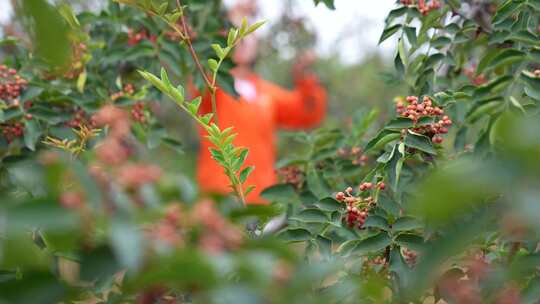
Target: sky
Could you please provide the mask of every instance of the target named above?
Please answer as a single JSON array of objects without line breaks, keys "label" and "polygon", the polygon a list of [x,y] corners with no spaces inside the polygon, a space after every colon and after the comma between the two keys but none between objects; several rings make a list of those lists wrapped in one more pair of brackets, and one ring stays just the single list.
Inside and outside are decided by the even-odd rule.
[{"label": "sky", "polygon": [[[394,48],[395,41],[388,40],[379,47],[377,43],[384,26],[384,20],[387,14],[395,5],[395,0],[379,0],[375,1],[355,0],[335,0],[336,11],[328,10],[324,5],[314,6],[312,0],[297,0],[294,15],[306,18],[316,32],[318,39],[316,50],[319,55],[331,55],[337,52],[344,62],[354,63],[359,61],[368,54],[379,51],[386,55],[390,55]],[[259,0],[260,14],[259,18],[270,22],[278,17],[286,1],[280,0]],[[6,22],[12,12],[9,0],[0,0],[0,23]],[[223,0],[228,6],[239,0]]]},{"label": "sky", "polygon": [[[321,55],[330,55],[337,51],[345,62],[358,62],[368,54],[378,51],[388,56],[395,50],[395,41],[388,40],[379,47],[377,44],[384,27],[384,21],[388,12],[395,6],[395,1],[389,0],[366,1],[362,0],[335,0],[336,10],[330,10],[321,4],[315,8],[312,0],[297,0],[294,15],[306,18],[316,31],[318,39],[317,52]],[[283,8],[285,1],[279,0],[259,0],[260,18],[270,22],[278,17]],[[228,6],[239,0],[223,0]]]}]

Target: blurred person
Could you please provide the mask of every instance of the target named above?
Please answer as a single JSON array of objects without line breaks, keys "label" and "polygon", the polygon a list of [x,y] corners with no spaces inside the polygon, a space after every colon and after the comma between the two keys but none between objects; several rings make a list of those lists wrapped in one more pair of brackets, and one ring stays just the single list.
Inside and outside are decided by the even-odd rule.
[{"label": "blurred person", "polygon": [[[263,204],[268,203],[259,196],[261,191],[277,182],[274,166],[275,160],[275,133],[277,128],[290,129],[297,129],[314,127],[324,119],[326,108],[326,92],[320,85],[317,78],[306,70],[316,59],[313,52],[307,52],[300,57],[292,70],[296,85],[293,90],[287,90],[262,79],[251,70],[256,59],[258,42],[253,34],[240,41],[231,57],[237,66],[231,70],[234,81],[234,85],[239,97],[234,97],[219,88],[216,97],[218,122],[221,129],[234,126],[234,131],[238,134],[234,141],[235,145],[248,148],[249,152],[245,166],[252,165],[255,169],[248,178],[245,185],[256,185],[255,189],[246,198],[247,204]],[[197,180],[201,190],[206,193],[226,194],[231,192],[228,179],[216,161],[212,159],[209,149],[213,145],[206,139],[204,130],[200,128],[201,146],[198,158]],[[239,27],[243,17],[253,17],[257,10],[255,1],[242,1],[229,10],[229,17],[232,23]],[[211,98],[208,94],[203,97],[201,108],[202,115],[212,112]]]}]

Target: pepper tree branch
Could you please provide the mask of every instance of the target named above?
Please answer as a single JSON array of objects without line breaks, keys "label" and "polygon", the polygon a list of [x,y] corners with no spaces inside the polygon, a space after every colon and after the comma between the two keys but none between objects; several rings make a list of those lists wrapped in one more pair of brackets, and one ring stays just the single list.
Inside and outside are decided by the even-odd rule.
[{"label": "pepper tree branch", "polygon": [[[205,69],[203,67],[193,46],[189,32],[186,19],[183,13],[180,17],[181,24],[183,29],[183,40],[186,44],[189,52],[194,61],[196,66],[203,78],[206,85],[209,90],[211,95],[212,111],[214,116],[214,120],[217,125],[219,125],[218,120],[217,112],[216,93],[217,89],[215,83],[215,79],[211,81],[206,73]],[[177,7],[181,11],[183,10],[182,5],[180,0],[176,0]]]}]

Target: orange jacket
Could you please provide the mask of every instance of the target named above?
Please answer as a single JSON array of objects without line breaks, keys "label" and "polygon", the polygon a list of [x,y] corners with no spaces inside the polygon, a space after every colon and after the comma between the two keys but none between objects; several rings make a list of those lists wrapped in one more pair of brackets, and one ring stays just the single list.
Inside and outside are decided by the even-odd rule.
[{"label": "orange jacket", "polygon": [[[296,82],[296,89],[292,91],[285,90],[252,74],[242,80],[236,80],[235,85],[241,97],[236,99],[222,90],[218,90],[216,97],[217,105],[217,114],[220,128],[234,127],[234,132],[238,134],[233,143],[237,146],[245,147],[250,150],[245,164],[256,167],[247,180],[245,184],[257,186],[247,197],[248,204],[266,204],[265,200],[260,197],[260,192],[266,188],[276,183],[276,177],[274,167],[275,160],[274,133],[277,128],[293,129],[313,127],[323,119],[326,111],[326,93],[314,76],[308,76]],[[205,138],[206,132],[200,127],[201,146],[198,159],[197,178],[201,191],[215,193],[230,193],[229,181],[222,169],[211,157],[209,150],[213,145]],[[200,111],[202,115],[211,112],[211,98],[207,95],[203,100]]]}]

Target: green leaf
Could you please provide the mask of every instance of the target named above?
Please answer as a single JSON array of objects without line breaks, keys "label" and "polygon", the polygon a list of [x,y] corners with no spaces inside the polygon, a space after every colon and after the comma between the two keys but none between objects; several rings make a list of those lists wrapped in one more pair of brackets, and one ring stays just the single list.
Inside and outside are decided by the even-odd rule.
[{"label": "green leaf", "polygon": [[69,36],[69,29],[65,20],[56,8],[43,0],[35,0],[31,1],[21,1],[23,13],[33,22],[25,22],[31,27],[27,33],[31,33],[33,46],[36,48],[36,54],[51,66],[56,67],[66,68],[69,63],[72,52]]},{"label": "green leaf", "polygon": [[320,253],[323,257],[330,258],[332,254],[332,240],[323,236],[319,235],[317,235],[316,240],[319,250]]},{"label": "green leaf", "polygon": [[391,10],[388,15],[385,21],[386,24],[390,24],[394,19],[403,16],[407,11],[407,7],[403,6],[402,7],[395,9]]},{"label": "green leaf", "polygon": [[322,211],[318,209],[304,209],[296,215],[291,217],[291,219],[296,220],[307,223],[325,223],[329,220],[327,215]]},{"label": "green leaf", "polygon": [[380,38],[378,43],[380,44],[384,41],[390,37],[399,30],[402,26],[401,24],[398,24],[385,28]]},{"label": "green leaf", "polygon": [[160,79],[154,75],[150,73],[145,71],[139,70],[139,74],[146,80],[148,81],[154,86],[164,93],[168,93],[168,89]]},{"label": "green leaf", "polygon": [[425,247],[423,238],[422,237],[415,234],[400,234],[395,238],[394,242],[409,249],[417,251],[422,251]]},{"label": "green leaf", "polygon": [[416,28],[414,27],[405,26],[404,29],[404,31],[410,44],[414,47],[417,43]]},{"label": "green leaf", "polygon": [[316,6],[317,5],[320,3],[324,3],[325,4],[327,8],[334,10],[335,10],[334,1],[335,0],[314,0]]},{"label": "green leaf", "polygon": [[472,123],[476,121],[485,115],[490,115],[497,111],[498,109],[502,107],[504,103],[503,100],[497,99],[495,100],[486,102],[475,108],[471,109],[471,111],[466,115],[466,119],[467,121]]},{"label": "green leaf", "polygon": [[525,60],[526,55],[524,52],[518,51],[520,50],[509,48],[511,49],[506,49],[499,53],[487,64],[487,68],[495,69],[501,67]]},{"label": "green leaf", "polygon": [[164,84],[167,89],[167,92],[170,92],[173,86],[172,85],[169,79],[166,71],[165,68],[162,67],[160,71],[161,79],[162,83]]},{"label": "green leaf", "polygon": [[35,146],[42,134],[42,131],[38,123],[35,119],[30,119],[25,122],[24,137],[24,141],[27,148],[33,151],[35,151]]},{"label": "green leaf", "polygon": [[529,95],[533,95],[537,97],[540,96],[540,77],[535,76],[533,73],[526,71],[522,71],[520,75],[520,80],[522,80],[525,84],[532,94],[527,94]]},{"label": "green leaf", "polygon": [[398,130],[409,128],[412,128],[417,126],[421,126],[429,124],[433,122],[433,118],[429,117],[424,117],[420,118],[416,124],[415,124],[413,120],[405,117],[398,117],[389,122],[385,127],[385,129]]},{"label": "green leaf", "polygon": [[170,94],[176,103],[181,104],[184,102],[184,88],[180,85],[179,85],[175,88],[171,87],[173,86],[171,84]]},{"label": "green leaf", "polygon": [[309,188],[319,199],[326,197],[331,191],[327,183],[324,178],[320,173],[320,171],[315,169],[311,164],[308,169],[307,176],[306,180]]},{"label": "green leaf", "polygon": [[307,230],[302,228],[287,228],[279,233],[278,236],[281,239],[287,242],[301,242],[306,241],[311,239],[312,237],[311,233]]},{"label": "green leaf", "polygon": [[405,138],[404,142],[407,147],[410,147],[431,154],[436,154],[436,151],[433,146],[430,139],[428,137],[421,135],[415,133],[411,131],[409,131],[409,133]]},{"label": "green leaf", "polygon": [[315,203],[315,207],[316,206],[322,210],[331,212],[339,210],[344,207],[344,205],[333,198],[329,197],[327,197]]},{"label": "green leaf", "polygon": [[246,34],[249,34],[254,32],[266,23],[266,21],[259,21],[249,26],[248,30],[247,30]]},{"label": "green leaf", "polygon": [[396,220],[392,226],[392,230],[397,232],[400,231],[407,231],[412,230],[419,229],[423,227],[422,223],[417,219],[413,217],[409,217],[407,216],[405,217],[401,217]]},{"label": "green leaf", "polygon": [[391,239],[386,232],[381,232],[376,235],[367,238],[362,240],[357,240],[355,243],[351,244],[348,251],[341,253],[345,256],[352,255],[362,255],[364,254],[378,252],[384,249],[392,243]]},{"label": "green leaf", "polygon": [[377,228],[385,230],[389,229],[388,223],[386,219],[380,216],[376,215],[369,215],[366,220],[364,224],[364,227],[369,228]]},{"label": "green leaf", "polygon": [[498,8],[496,13],[492,20],[493,24],[497,24],[502,22],[513,14],[519,9],[522,4],[523,3],[511,0],[508,0],[505,2]]},{"label": "green leaf", "polygon": [[404,66],[407,66],[408,64],[408,57],[407,53],[405,49],[405,45],[403,39],[399,39],[398,44],[398,53],[402,62]]},{"label": "green leaf", "polygon": [[210,68],[213,72],[217,72],[218,68],[218,62],[214,59],[209,59],[208,62],[208,64]]},{"label": "green leaf", "polygon": [[24,103],[25,102],[33,99],[41,95],[41,94],[44,90],[43,88],[34,86],[29,86],[28,88],[24,90],[20,98],[20,101]]},{"label": "green leaf", "polygon": [[222,59],[226,57],[226,53],[224,49],[218,44],[212,44],[212,48],[213,48],[215,52],[218,57],[218,58]]},{"label": "green leaf", "polygon": [[378,149],[384,147],[386,144],[399,139],[401,136],[400,132],[398,132],[387,130],[382,130],[372,139],[368,142],[364,149],[365,152],[367,152],[374,149]]},{"label": "green leaf", "polygon": [[254,167],[252,166],[250,166],[245,168],[239,173],[240,182],[243,183],[245,182],[247,178],[251,173],[254,169]]},{"label": "green leaf", "polygon": [[168,7],[168,3],[166,2],[164,2],[160,4],[156,11],[158,14],[159,15],[163,15],[166,11]]},{"label": "green leaf", "polygon": [[195,115],[198,113],[200,106],[202,102],[202,97],[200,96],[194,99],[188,104],[188,108],[191,114]]},{"label": "green leaf", "polygon": [[536,35],[526,30],[520,30],[522,31],[512,32],[511,37],[511,39],[521,42],[530,44],[531,45],[539,45],[539,40],[540,38]]},{"label": "green leaf", "polygon": [[233,28],[231,28],[228,33],[227,44],[229,46],[233,46],[236,41],[238,34],[238,30]]},{"label": "green leaf", "polygon": [[299,202],[298,196],[293,187],[289,184],[277,184],[265,189],[261,193],[261,197],[269,201],[274,202],[286,203],[289,202]]},{"label": "green leaf", "polygon": [[438,49],[442,48],[448,45],[452,42],[450,38],[443,36],[441,36],[431,41],[431,46]]}]

